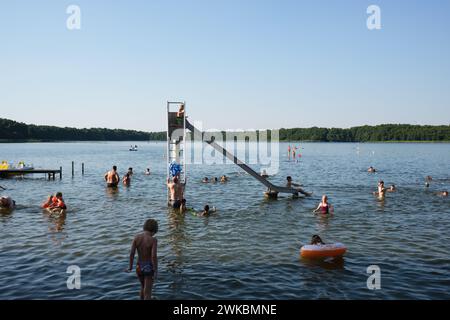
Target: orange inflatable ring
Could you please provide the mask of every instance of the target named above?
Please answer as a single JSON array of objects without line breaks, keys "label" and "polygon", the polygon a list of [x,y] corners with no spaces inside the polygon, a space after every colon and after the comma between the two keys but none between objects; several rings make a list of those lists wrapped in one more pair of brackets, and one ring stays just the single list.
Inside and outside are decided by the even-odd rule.
[{"label": "orange inflatable ring", "polygon": [[342,243],[334,243],[336,244],[314,245],[306,245],[302,247],[300,251],[301,257],[314,259],[317,258],[323,258],[340,257],[346,253],[347,249]]}]

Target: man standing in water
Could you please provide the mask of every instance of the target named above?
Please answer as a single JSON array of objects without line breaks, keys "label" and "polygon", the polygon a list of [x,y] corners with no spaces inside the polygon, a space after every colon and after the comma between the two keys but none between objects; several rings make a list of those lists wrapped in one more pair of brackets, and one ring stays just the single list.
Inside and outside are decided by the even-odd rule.
[{"label": "man standing in water", "polygon": [[179,178],[180,177],[176,176],[172,178],[172,183],[169,178],[167,181],[167,185],[169,192],[170,196],[169,200],[169,204],[172,208],[181,210],[181,212],[184,212],[185,201],[183,201],[184,199],[184,192],[186,184],[186,180],[183,184],[179,182]]},{"label": "man standing in water", "polygon": [[113,187],[113,188],[117,187],[120,180],[120,178],[117,172],[117,167],[115,166],[113,166],[112,170],[108,171],[105,175],[104,177],[108,187]]}]

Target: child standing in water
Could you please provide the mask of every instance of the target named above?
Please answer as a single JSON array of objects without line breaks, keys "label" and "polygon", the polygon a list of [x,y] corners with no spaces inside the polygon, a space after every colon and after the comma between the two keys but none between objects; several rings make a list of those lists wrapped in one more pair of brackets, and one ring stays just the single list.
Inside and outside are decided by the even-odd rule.
[{"label": "child standing in water", "polygon": [[316,213],[320,211],[323,214],[332,214],[334,210],[332,204],[331,206],[328,202],[328,197],[325,195],[322,196],[322,200],[321,202],[318,206],[313,212]]},{"label": "child standing in water", "polygon": [[134,238],[131,249],[129,260],[129,268],[125,271],[131,272],[133,268],[134,258],[136,251],[138,252],[138,262],[136,268],[136,273],[141,284],[140,296],[141,300],[150,300],[151,298],[153,282],[156,280],[158,267],[157,250],[157,240],[154,236],[158,231],[158,225],[157,221],[153,219],[150,219],[145,222],[143,229],[143,233],[139,234]]},{"label": "child standing in water", "polygon": [[123,178],[123,181],[122,181],[125,187],[126,186],[130,186],[131,182],[131,176],[129,172],[125,174]]},{"label": "child standing in water", "polygon": [[55,196],[52,198],[52,202],[47,208],[51,209],[54,212],[58,211],[62,212],[65,210],[67,210],[67,207],[63,199],[63,195],[61,192],[57,192]]},{"label": "child standing in water", "polygon": [[378,191],[373,193],[375,194],[373,195],[379,196],[377,197],[381,200],[384,200],[387,190],[384,185],[384,181],[379,181],[378,186]]}]

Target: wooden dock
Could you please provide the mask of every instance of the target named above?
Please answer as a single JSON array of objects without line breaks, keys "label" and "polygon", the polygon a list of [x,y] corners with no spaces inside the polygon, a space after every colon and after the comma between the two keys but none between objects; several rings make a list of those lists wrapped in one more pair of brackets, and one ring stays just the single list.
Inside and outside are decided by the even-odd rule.
[{"label": "wooden dock", "polygon": [[59,174],[59,178],[62,179],[62,167],[59,168],[61,169],[36,169],[24,170],[16,169],[0,170],[0,178],[2,178],[14,176],[18,176],[30,174],[44,174],[49,177],[47,178],[50,180],[55,180],[56,173],[57,174]]}]

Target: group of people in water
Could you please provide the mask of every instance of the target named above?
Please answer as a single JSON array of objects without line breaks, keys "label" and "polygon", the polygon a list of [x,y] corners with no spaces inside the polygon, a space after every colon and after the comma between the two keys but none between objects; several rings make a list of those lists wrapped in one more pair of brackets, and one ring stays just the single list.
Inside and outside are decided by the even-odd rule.
[{"label": "group of people in water", "polygon": [[[105,172],[104,178],[107,184],[107,187],[112,188],[117,188],[120,182],[120,177],[117,171],[117,166],[114,165],[111,170],[106,173]],[[123,177],[122,182],[124,186],[130,186],[131,184],[131,178],[133,175],[133,168],[130,167]],[[146,175],[150,175],[150,170],[148,167],[145,173]]]},{"label": "group of people in water", "polygon": [[[397,187],[393,184],[386,188],[383,180],[379,180],[377,187],[377,191],[376,191],[372,193],[380,199],[380,200],[384,200],[387,192],[391,193],[397,191]],[[425,177],[425,187],[428,188],[430,187],[431,181],[434,179],[430,176]],[[447,190],[437,192],[437,196],[447,197],[448,195],[449,194]],[[374,167],[370,166],[367,171],[370,173],[376,173],[377,171]]]},{"label": "group of people in water", "polygon": [[[141,299],[151,299],[152,290],[153,284],[157,277],[158,271],[158,265],[157,252],[158,242],[154,235],[158,232],[158,222],[153,219],[149,219],[144,223],[143,232],[135,236],[132,242],[129,258],[129,265],[125,272],[131,272],[133,268],[136,251],[138,255],[138,260],[136,266],[136,273],[141,285],[140,295]],[[202,210],[198,211],[186,207],[185,191],[187,178],[181,181],[179,174],[168,179],[166,184],[169,192],[169,199],[168,203],[171,208],[177,210],[181,213],[190,212],[195,216],[206,217],[217,211],[215,207],[210,208],[207,203]],[[58,192],[54,195],[49,195],[41,207],[51,213],[64,213],[67,209],[62,192]],[[117,166],[113,166],[104,176],[105,181],[108,188],[117,188],[121,180],[117,170]],[[335,208],[329,203],[327,195],[323,195],[319,204],[312,212],[326,215],[333,214]],[[310,196],[313,194],[302,189],[303,185],[294,182],[290,175],[286,179],[286,187],[291,188],[295,188],[300,193],[306,196]],[[395,192],[397,189],[395,185],[386,188],[383,181],[379,181],[377,192],[374,192],[378,197],[383,198],[387,192]],[[15,201],[8,197],[4,196],[0,198],[0,207],[5,208],[15,208]],[[133,168],[129,168],[121,181],[125,186],[129,186],[133,175]],[[229,178],[224,174],[219,180],[217,177],[210,180],[206,176],[202,181],[203,183],[228,182]],[[313,235],[310,243],[313,245],[323,245],[325,244],[319,235]],[[426,179],[426,188],[430,185],[432,179],[429,175]],[[441,191],[440,195],[447,197],[449,191]],[[375,168],[369,167],[368,172],[373,173],[377,172]],[[143,174],[150,175],[150,170],[148,167]],[[4,190],[6,189],[0,186]]]},{"label": "group of people in water", "polygon": [[[297,153],[297,150],[300,150],[301,148],[294,145],[295,146],[288,145],[288,159],[291,160],[291,156],[292,156],[292,160],[297,161],[302,157],[301,153]],[[297,158],[298,156],[298,160]]]},{"label": "group of people in water", "polygon": [[58,214],[64,213],[67,209],[67,207],[65,203],[63,198],[63,194],[60,192],[58,192],[54,195],[49,195],[46,201],[42,204],[41,208],[45,209],[51,213],[60,213]]},{"label": "group of people in water", "polygon": [[222,175],[219,181],[219,178],[215,177],[210,179],[207,177],[205,177],[202,179],[202,183],[218,183],[220,180],[220,183],[225,183],[229,181],[229,179],[226,175]]}]

